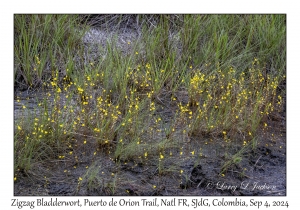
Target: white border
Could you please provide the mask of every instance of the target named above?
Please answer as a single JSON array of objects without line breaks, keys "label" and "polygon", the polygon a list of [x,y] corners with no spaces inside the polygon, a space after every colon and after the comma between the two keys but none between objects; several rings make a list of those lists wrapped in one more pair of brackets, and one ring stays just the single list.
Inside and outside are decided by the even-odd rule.
[{"label": "white border", "polygon": [[[279,200],[288,200],[290,204],[289,209],[296,209],[299,190],[299,182],[297,178],[300,173],[299,166],[299,162],[296,155],[299,154],[299,139],[297,131],[299,128],[299,90],[296,85],[299,81],[299,48],[299,22],[300,18],[296,3],[285,1],[258,0],[246,1],[226,1],[222,0],[216,1],[198,1],[194,0],[176,1],[165,1],[161,0],[143,1],[124,1],[120,0],[116,1],[81,1],[77,0],[69,1],[55,0],[49,1],[25,0],[11,1],[6,0],[0,2],[1,14],[0,22],[1,30],[0,40],[1,42],[1,64],[0,68],[1,76],[1,116],[0,125],[1,131],[0,157],[1,165],[1,187],[0,196],[1,206],[10,207],[10,203],[13,196],[13,90],[13,14],[18,13],[126,13],[276,13],[287,14],[287,91],[287,153],[287,197],[278,197]],[[262,200],[270,199],[274,201],[274,197],[262,197]],[[75,200],[71,196],[63,200]],[[37,197],[31,198],[27,199],[37,199]]]}]

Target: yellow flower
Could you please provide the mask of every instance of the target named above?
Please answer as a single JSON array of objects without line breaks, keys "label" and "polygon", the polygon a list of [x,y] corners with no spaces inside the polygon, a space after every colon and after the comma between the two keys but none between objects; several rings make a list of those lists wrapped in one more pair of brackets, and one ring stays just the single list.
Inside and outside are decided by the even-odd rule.
[{"label": "yellow flower", "polygon": [[83,143],[86,144],[86,140],[85,139]]},{"label": "yellow flower", "polygon": [[161,153],[160,155],[160,159],[163,159],[164,157]]},{"label": "yellow flower", "polygon": [[153,185],[154,190],[156,187],[156,185]]},{"label": "yellow flower", "polygon": [[80,177],[79,176],[78,181],[82,181],[82,178]]},{"label": "yellow flower", "polygon": [[18,130],[22,130],[23,129],[19,126],[18,125]]},{"label": "yellow flower", "polygon": [[16,179],[18,178],[14,177],[14,181],[18,180]]},{"label": "yellow flower", "polygon": [[195,151],[192,151],[191,154],[194,155]]}]

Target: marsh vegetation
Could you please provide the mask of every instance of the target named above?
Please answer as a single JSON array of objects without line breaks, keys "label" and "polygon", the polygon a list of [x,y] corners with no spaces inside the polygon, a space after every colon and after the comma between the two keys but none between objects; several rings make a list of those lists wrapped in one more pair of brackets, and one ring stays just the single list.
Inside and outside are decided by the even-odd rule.
[{"label": "marsh vegetation", "polygon": [[[68,15],[14,15],[14,62],[15,94],[14,165],[15,195],[216,195],[220,194],[239,195],[285,194],[285,148],[286,54],[286,15]],[[220,181],[232,184],[244,181],[260,181],[279,186],[273,191],[233,191],[206,188],[208,183]]]}]

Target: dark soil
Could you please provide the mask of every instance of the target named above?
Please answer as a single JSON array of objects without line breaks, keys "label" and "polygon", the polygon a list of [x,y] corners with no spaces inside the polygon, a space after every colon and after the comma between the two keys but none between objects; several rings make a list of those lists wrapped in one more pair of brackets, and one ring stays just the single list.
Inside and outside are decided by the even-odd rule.
[{"label": "dark soil", "polygon": [[[153,157],[146,161],[140,160],[114,160],[112,154],[106,154],[107,148],[104,150],[98,149],[96,157],[90,148],[95,148],[96,144],[91,140],[85,145],[78,145],[73,152],[77,154],[78,160],[67,156],[64,160],[46,161],[42,164],[37,162],[29,172],[19,171],[17,180],[14,185],[14,196],[21,196],[35,195],[40,196],[69,196],[108,195],[153,196],[177,195],[192,196],[200,195],[209,196],[286,196],[286,145],[285,122],[283,115],[270,117],[268,124],[272,129],[266,130],[257,136],[257,145],[243,150],[243,146],[237,140],[226,144],[222,139],[213,141],[208,137],[202,137],[192,136],[183,149],[184,155],[179,157],[179,152],[174,149],[172,158],[167,158],[161,163]],[[198,148],[202,155],[196,157],[189,154],[192,148]],[[20,108],[15,102],[15,118]],[[232,158],[235,154],[239,154],[237,159]],[[78,180],[79,176],[83,179],[79,184]],[[223,167],[227,162],[227,168]],[[162,164],[163,170],[159,169]],[[79,135],[76,139],[82,138]]]},{"label": "dark soil", "polygon": [[[31,176],[19,178],[14,187],[14,195],[19,196],[37,195],[42,196],[48,195],[51,196],[80,195],[84,196],[93,195],[129,195],[138,196],[183,195],[187,196],[191,195],[224,196],[237,196],[242,195],[246,196],[281,195],[286,195],[286,161],[285,142],[277,140],[276,144],[272,140],[264,141],[274,145],[270,147],[261,144],[253,151],[247,153],[241,163],[233,166],[226,172],[224,177],[219,175],[221,165],[222,161],[209,157],[205,157],[196,166],[194,161],[187,160],[183,167],[187,171],[181,178],[181,180],[170,173],[160,175],[157,171],[157,165],[149,165],[137,164],[133,162],[123,163],[116,163],[106,157],[102,157],[97,160],[98,163],[107,164],[104,168],[104,174],[101,179],[96,181],[93,186],[89,187],[87,182],[78,187],[78,177],[86,171],[85,163],[78,164],[75,171],[72,166],[67,167],[62,163],[52,166],[52,177],[41,180],[37,177]],[[121,181],[116,178],[116,184],[115,189],[109,184],[114,182],[111,172],[121,177]],[[283,145],[281,149],[277,149],[279,145]],[[65,174],[63,170],[69,170]],[[154,185],[158,187],[153,188]]]},{"label": "dark soil", "polygon": [[[172,157],[165,158],[162,162],[157,161],[157,157],[151,157],[146,161],[141,159],[115,160],[112,154],[105,153],[108,149],[97,149],[97,155],[93,154],[97,144],[91,138],[86,145],[78,144],[73,152],[79,158],[67,157],[62,160],[45,161],[41,163],[34,163],[32,169],[28,171],[19,171],[14,186],[14,196],[90,196],[120,195],[139,196],[194,196],[198,195],[207,196],[286,196],[286,131],[285,113],[271,116],[268,122],[269,129],[258,133],[257,138],[257,145],[251,146],[241,152],[243,147],[241,138],[226,144],[222,139],[211,140],[209,136],[192,136],[189,142],[184,145],[182,157],[175,148]],[[15,121],[21,115],[22,103],[26,100],[28,109],[33,111],[36,106],[36,99],[25,92],[18,92],[14,94],[20,96],[20,103],[15,100],[14,113]],[[106,42],[108,36],[97,31],[92,31],[90,36]],[[196,155],[201,152],[202,156],[194,156],[189,153],[194,149]],[[125,34],[123,36],[131,40],[132,33]],[[74,141],[83,137],[75,136]],[[235,154],[239,154],[238,158],[233,158]],[[122,44],[127,47],[127,41]],[[80,176],[84,180],[78,181]],[[89,38],[87,42],[92,42]]]}]

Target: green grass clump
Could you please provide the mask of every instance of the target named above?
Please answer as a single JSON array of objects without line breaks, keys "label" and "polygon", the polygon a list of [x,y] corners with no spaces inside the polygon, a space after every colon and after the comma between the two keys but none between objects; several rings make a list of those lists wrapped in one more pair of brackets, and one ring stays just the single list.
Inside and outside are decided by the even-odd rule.
[{"label": "green grass clump", "polygon": [[[54,161],[69,163],[75,165],[93,160],[99,155],[106,155],[118,165],[132,161],[137,165],[156,165],[159,176],[173,173],[175,177],[183,174],[182,163],[188,158],[199,161],[202,156],[202,148],[208,137],[214,144],[219,144],[221,140],[229,144],[234,140],[243,147],[254,141],[261,131],[266,132],[268,120],[273,113],[283,111],[285,92],[285,68],[286,32],[285,15],[155,15],[117,16],[112,22],[118,20],[119,31],[106,23],[102,30],[115,29],[115,37],[107,40],[105,47],[96,45],[98,56],[87,56],[94,46],[83,45],[81,40],[88,30],[89,26],[81,20],[82,16],[64,15],[15,15],[15,82],[18,87],[40,87],[44,92],[44,98],[38,101],[34,111],[29,109],[26,103],[16,96],[16,101],[22,104],[24,112],[22,117],[16,116],[15,125],[15,172],[24,171],[29,174],[33,173],[34,165]],[[80,183],[87,183],[89,189],[110,187],[110,192],[116,192],[117,184],[116,174],[122,176],[119,170],[110,181],[99,176],[100,168],[94,163],[80,178]],[[122,36],[121,25],[134,17],[139,35],[120,45],[118,38]],[[221,174],[231,165],[243,160],[240,155],[232,155],[233,159],[227,161],[222,169]],[[198,147],[189,146],[196,142]],[[103,23],[102,18],[97,23]]]},{"label": "green grass clump", "polygon": [[84,30],[77,27],[80,19],[77,15],[52,15],[14,15],[14,51],[15,55],[14,72],[15,82],[18,87],[28,88],[31,87],[37,87],[47,80],[51,79],[54,68],[58,68],[67,75],[66,69],[70,67],[70,62],[80,50],[79,43],[84,31]]}]

